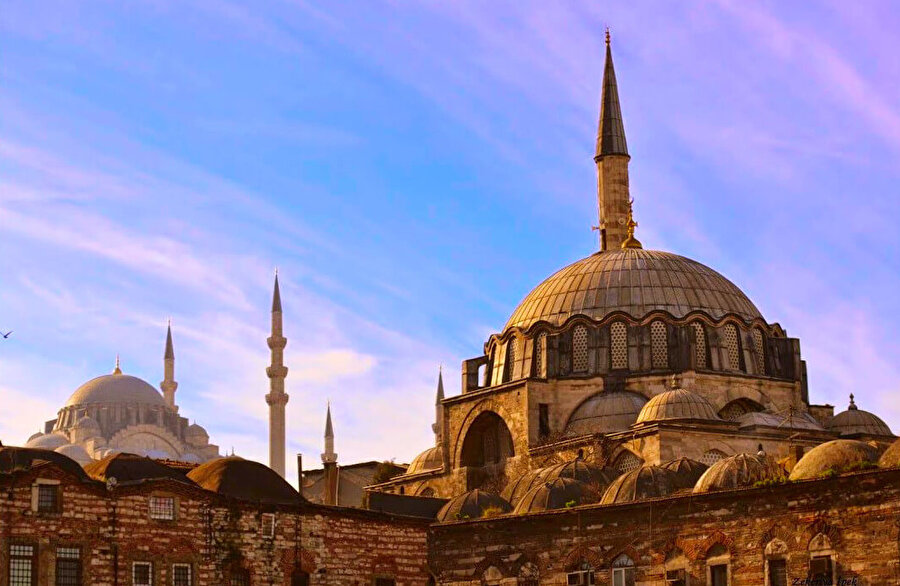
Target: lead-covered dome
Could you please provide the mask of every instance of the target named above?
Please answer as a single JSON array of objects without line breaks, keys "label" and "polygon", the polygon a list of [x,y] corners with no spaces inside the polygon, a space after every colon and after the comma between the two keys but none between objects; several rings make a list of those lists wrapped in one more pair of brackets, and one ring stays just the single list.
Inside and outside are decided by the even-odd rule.
[{"label": "lead-covered dome", "polygon": [[513,509],[508,502],[500,496],[477,489],[460,494],[449,500],[436,515],[439,522],[474,519],[486,516],[492,516],[509,513]]},{"label": "lead-covered dome", "polygon": [[698,493],[749,487],[759,482],[779,479],[784,476],[784,470],[772,460],[764,455],[741,453],[720,460],[712,465],[699,479],[692,492]]},{"label": "lead-covered dome", "polygon": [[592,396],[584,401],[574,410],[567,423],[565,430],[567,435],[577,435],[600,432],[609,433],[626,430],[630,425],[634,423],[647,401],[645,397],[637,393],[626,391],[602,392]]},{"label": "lead-covered dome", "polygon": [[697,310],[717,319],[733,313],[745,320],[761,318],[760,312],[745,294],[729,280],[709,267],[687,258],[667,252],[629,248],[595,253],[560,270],[532,290],[517,307],[504,328],[518,327],[524,329],[541,320],[557,327],[574,315],[584,315],[598,320],[618,310],[639,319],[652,311],[663,310],[680,319]]},{"label": "lead-covered dome", "polygon": [[892,432],[885,422],[873,413],[858,408],[851,393],[848,409],[836,415],[827,422],[826,428],[830,431],[836,432],[843,436],[858,434],[892,436]]},{"label": "lead-covered dome", "polygon": [[827,442],[814,447],[799,460],[792,470],[789,478],[793,481],[818,478],[850,471],[875,467],[878,460],[878,450],[870,444],[861,441],[845,439],[840,439]]},{"label": "lead-covered dome", "polygon": [[242,500],[281,504],[296,504],[301,497],[285,480],[270,468],[260,463],[234,456],[209,461],[195,468],[187,474],[188,478],[203,488],[225,496]]},{"label": "lead-covered dome", "polygon": [[652,397],[642,409],[635,423],[648,423],[660,421],[685,420],[700,420],[721,421],[714,408],[708,400],[693,392],[680,388],[675,388]]},{"label": "lead-covered dome", "polygon": [[410,475],[428,471],[437,470],[443,468],[443,460],[441,446],[434,446],[416,456],[412,461],[404,474]]},{"label": "lead-covered dome", "polygon": [[101,403],[132,403],[163,406],[165,402],[161,394],[147,382],[139,378],[123,374],[110,374],[97,377],[81,385],[70,397],[64,407]]}]

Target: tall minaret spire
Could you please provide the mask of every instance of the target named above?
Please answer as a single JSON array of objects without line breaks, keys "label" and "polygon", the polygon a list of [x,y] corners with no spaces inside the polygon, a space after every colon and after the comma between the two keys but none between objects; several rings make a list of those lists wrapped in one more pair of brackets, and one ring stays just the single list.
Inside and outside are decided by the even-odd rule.
[{"label": "tall minaret spire", "polygon": [[323,497],[324,504],[335,505],[339,504],[338,489],[338,480],[337,455],[334,450],[334,432],[333,428],[329,402],[327,406],[326,420],[324,438],[324,451],[321,455],[325,476],[325,487]]},{"label": "tall minaret spire", "polygon": [[594,160],[598,170],[598,201],[601,241],[600,246],[601,250],[618,250],[627,236],[630,195],[629,190],[628,165],[630,158],[628,153],[611,50],[609,30],[606,30],[606,54],[601,96],[601,107]]},{"label": "tall minaret spire", "polygon": [[271,336],[266,340],[271,351],[271,365],[265,370],[270,380],[270,391],[266,396],[266,401],[269,406],[269,430],[270,434],[269,443],[269,467],[285,478],[285,406],[289,399],[284,390],[286,377],[288,370],[284,365],[283,358],[284,351],[287,341],[282,334],[283,319],[277,269],[276,268],[272,307]]},{"label": "tall minaret spire", "polygon": [[330,401],[327,406],[326,420],[324,438],[324,444],[325,452],[321,455],[322,461],[324,464],[335,462],[337,461],[337,455],[334,450],[334,434],[330,409]]},{"label": "tall minaret spire", "polygon": [[442,402],[444,398],[444,392],[442,376],[442,365],[439,369],[439,374],[436,397],[435,410],[435,422],[432,426],[432,429],[435,436],[436,445],[440,445],[442,442],[443,430],[443,409]]},{"label": "tall minaret spire", "polygon": [[175,393],[179,384],[174,379],[174,364],[175,360],[171,327],[171,319],[168,320],[167,335],[164,356],[164,379],[160,384],[160,388],[162,389],[165,401],[168,406],[177,412],[178,408],[175,404]]}]

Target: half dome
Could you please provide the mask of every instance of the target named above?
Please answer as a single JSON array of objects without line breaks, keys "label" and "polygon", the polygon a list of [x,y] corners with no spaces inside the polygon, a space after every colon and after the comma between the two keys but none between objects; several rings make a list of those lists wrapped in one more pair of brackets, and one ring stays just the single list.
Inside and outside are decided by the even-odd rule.
[{"label": "half dome", "polygon": [[504,329],[515,327],[526,329],[540,321],[559,326],[574,315],[583,315],[598,320],[614,312],[622,312],[638,319],[653,311],[665,311],[677,318],[682,318],[693,312],[703,312],[716,319],[733,314],[745,320],[761,318],[760,312],[740,289],[716,271],[696,261],[668,252],[629,248],[595,253],[564,268],[548,278],[529,293],[513,312]]},{"label": "half dome", "polygon": [[508,501],[497,495],[476,489],[461,494],[449,500],[440,510],[437,515],[437,520],[441,522],[474,519],[493,514],[504,514],[513,510]]},{"label": "half dome", "polygon": [[720,460],[712,465],[700,478],[697,482],[693,492],[698,493],[739,488],[750,487],[759,482],[784,476],[784,471],[776,464],[765,456],[742,453]]},{"label": "half dome", "polygon": [[838,439],[821,444],[813,448],[800,459],[791,471],[790,480],[802,480],[819,478],[854,470],[874,467],[878,459],[878,451],[872,446],[862,441],[843,439]]},{"label": "half dome", "polygon": [[203,488],[225,496],[243,500],[282,504],[296,504],[301,497],[285,480],[270,468],[260,463],[234,456],[209,461],[195,468],[187,474],[188,478]]},{"label": "half dome", "polygon": [[643,407],[635,423],[648,423],[660,421],[683,420],[700,420],[721,421],[715,409],[707,399],[691,391],[680,388],[675,388],[655,396]]},{"label": "half dome", "polygon": [[161,394],[147,382],[137,377],[121,374],[110,374],[94,378],[80,386],[70,397],[64,407],[101,403],[133,403],[164,406],[165,402]]},{"label": "half dome", "polygon": [[641,410],[648,401],[645,397],[637,393],[625,391],[602,392],[592,396],[582,402],[570,416],[565,429],[567,435],[581,435],[591,433],[611,433],[625,430],[635,422]]}]

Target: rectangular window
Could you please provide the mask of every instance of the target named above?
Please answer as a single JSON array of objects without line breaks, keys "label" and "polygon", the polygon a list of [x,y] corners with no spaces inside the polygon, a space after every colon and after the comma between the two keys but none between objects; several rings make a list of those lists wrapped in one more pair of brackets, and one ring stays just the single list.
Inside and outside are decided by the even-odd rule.
[{"label": "rectangular window", "polygon": [[9,554],[9,582],[10,586],[33,586],[35,575],[35,547],[31,545],[11,544]]},{"label": "rectangular window", "polygon": [[786,560],[782,559],[773,559],[768,561],[768,580],[769,586],[787,586]]},{"label": "rectangular window", "polygon": [[56,550],[56,586],[81,586],[82,582],[82,571],[81,552],[79,548],[75,547],[58,547]]},{"label": "rectangular window", "polygon": [[59,511],[59,485],[39,484],[37,487],[37,512],[42,513],[55,513]]},{"label": "rectangular window", "polygon": [[685,586],[685,569],[676,569],[674,570],[666,570],[666,586]]},{"label": "rectangular window", "polygon": [[585,571],[572,572],[567,575],[567,586],[591,586],[595,584],[594,577],[594,572],[590,569]]},{"label": "rectangular window", "polygon": [[133,586],[152,586],[152,574],[153,566],[151,562],[134,562],[132,568],[133,572],[132,574],[133,578],[132,582]]},{"label": "rectangular window", "polygon": [[172,586],[192,586],[192,569],[190,564],[174,564],[172,568]]},{"label": "rectangular window", "polygon": [[263,537],[269,538],[273,538],[275,534],[275,515],[267,513],[262,515],[261,520],[261,530]]},{"label": "rectangular window", "polygon": [[614,568],[612,572],[613,580],[613,586],[635,586],[634,569],[630,567],[628,568]]},{"label": "rectangular window", "polygon": [[549,410],[549,404],[539,403],[539,438],[544,439],[550,436]]},{"label": "rectangular window", "polygon": [[175,501],[174,497],[151,496],[149,499],[149,515],[151,519],[162,520],[175,520]]},{"label": "rectangular window", "polygon": [[832,579],[832,561],[830,556],[813,556],[810,561],[810,579],[814,581],[817,580],[824,584],[831,583]]},{"label": "rectangular window", "polygon": [[711,586],[727,586],[727,565],[723,564],[710,566],[710,576]]}]

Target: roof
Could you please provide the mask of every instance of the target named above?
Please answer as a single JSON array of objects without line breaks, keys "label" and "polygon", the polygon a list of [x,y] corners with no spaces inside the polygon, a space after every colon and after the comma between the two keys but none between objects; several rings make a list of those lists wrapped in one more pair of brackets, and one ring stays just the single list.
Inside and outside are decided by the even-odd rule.
[{"label": "roof", "polygon": [[565,508],[596,502],[599,495],[593,488],[580,481],[564,477],[558,477],[553,480],[540,483],[534,487],[520,499],[515,508],[514,514],[521,514]]},{"label": "roof", "polygon": [[19,471],[23,471],[42,464],[50,463],[83,480],[90,479],[80,464],[63,454],[48,450],[24,447],[4,446],[0,448],[0,473],[10,474]]},{"label": "roof", "polygon": [[540,476],[545,482],[550,482],[558,478],[569,478],[584,483],[599,495],[620,475],[619,471],[610,467],[604,468],[587,462],[580,458],[576,459],[545,468],[541,471]]},{"label": "roof", "polygon": [[188,478],[203,488],[231,498],[277,504],[296,504],[301,498],[298,492],[272,469],[260,463],[234,456],[209,461],[195,468],[187,474]]},{"label": "roof", "polygon": [[598,132],[596,148],[596,158],[607,155],[628,155],[626,140],[619,99],[616,79],[608,34],[607,33],[606,55],[601,96],[601,112],[598,127]]},{"label": "roof", "polygon": [[668,252],[629,248],[599,252],[561,269],[532,290],[516,308],[504,329],[515,327],[526,329],[540,321],[559,327],[576,314],[600,320],[614,312],[622,312],[638,320],[653,311],[666,311],[678,320],[694,312],[702,312],[715,319],[734,314],[746,321],[763,318],[757,308],[741,290],[718,272],[696,261]]},{"label": "roof", "polygon": [[105,481],[110,478],[114,478],[119,482],[126,482],[162,478],[168,478],[191,484],[193,484],[186,476],[184,470],[179,471],[153,459],[128,453],[116,453],[105,457],[100,460],[87,464],[84,469],[87,474],[96,480]]},{"label": "roof", "polygon": [[813,416],[806,412],[796,411],[788,415],[782,415],[774,413],[754,411],[742,414],[735,419],[741,429],[755,426],[792,429],[804,429],[822,431],[825,430]]},{"label": "roof", "polygon": [[451,499],[438,511],[437,521],[448,521],[479,518],[483,516],[486,511],[497,510],[501,514],[509,512],[512,508],[508,502],[498,495],[476,489],[461,494]]},{"label": "roof", "polygon": [[670,469],[657,466],[643,466],[618,477],[605,491],[600,502],[603,504],[622,503],[639,500],[663,497],[673,493],[682,487],[679,483],[677,474]]},{"label": "roof", "polygon": [[440,446],[434,446],[416,456],[404,473],[410,475],[432,470],[442,469],[443,465],[443,461],[442,450]]},{"label": "roof", "polygon": [[165,402],[162,396],[155,388],[145,381],[133,376],[122,374],[110,374],[97,377],[83,384],[70,396],[65,405],[66,407],[99,403],[140,404],[164,406]]},{"label": "roof", "polygon": [[784,471],[773,461],[767,457],[753,454],[741,453],[722,459],[715,463],[699,478],[692,492],[697,493],[746,487],[752,486],[758,482],[775,479],[784,475]]},{"label": "roof", "polygon": [[661,464],[661,467],[673,471],[678,477],[678,484],[684,488],[693,487],[708,468],[707,464],[688,458],[683,457],[678,459],[672,460]]},{"label": "roof", "polygon": [[523,496],[536,486],[545,481],[541,478],[541,474],[545,469],[535,469],[527,472],[521,475],[507,484],[500,495],[513,506],[516,506]]},{"label": "roof", "polygon": [[874,414],[864,410],[858,409],[851,394],[850,403],[848,409],[839,413],[827,422],[826,428],[830,431],[836,432],[843,436],[857,434],[889,436],[893,435],[889,427],[884,421]]},{"label": "roof", "polygon": [[676,388],[657,395],[650,399],[642,409],[635,423],[647,423],[668,420],[706,420],[721,421],[715,409],[708,400],[696,393],[682,388]]},{"label": "roof", "polygon": [[878,460],[878,452],[876,448],[862,441],[846,439],[838,439],[821,444],[813,448],[800,459],[791,471],[790,480],[798,480],[819,478],[833,473],[837,474],[858,469],[873,467]]},{"label": "roof", "polygon": [[898,439],[889,446],[885,452],[884,452],[879,460],[879,466],[885,468],[900,467],[900,439]]},{"label": "roof", "polygon": [[634,423],[647,400],[644,396],[637,393],[626,391],[602,392],[585,399],[571,414],[565,428],[567,435],[576,435],[601,432],[608,433],[625,430]]}]

